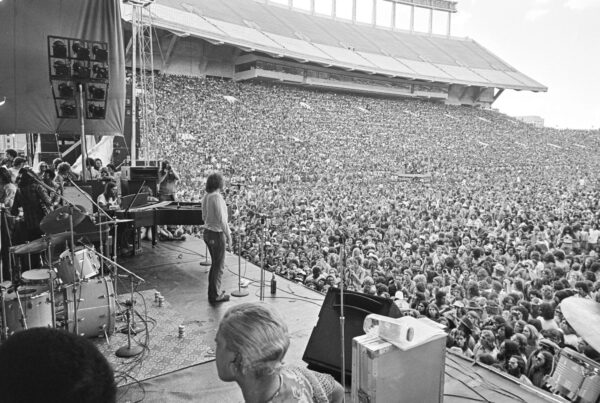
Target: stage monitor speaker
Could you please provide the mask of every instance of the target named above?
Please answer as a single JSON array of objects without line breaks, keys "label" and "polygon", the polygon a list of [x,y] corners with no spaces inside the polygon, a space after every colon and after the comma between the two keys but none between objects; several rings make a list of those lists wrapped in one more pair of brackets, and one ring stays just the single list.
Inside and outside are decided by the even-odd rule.
[{"label": "stage monitor speaker", "polygon": [[[331,374],[339,380],[341,376],[341,346],[340,319],[340,289],[330,287],[322,305],[317,324],[314,328],[303,356],[303,361],[309,364],[309,368]],[[350,380],[352,367],[352,339],[363,334],[363,322],[366,316],[372,313],[396,318],[400,316],[400,311],[391,299],[349,291],[344,291],[344,313],[345,321],[344,326],[345,376]]]},{"label": "stage monitor speaker", "polygon": [[140,166],[122,166],[121,169],[122,176],[120,177],[124,180],[137,180],[156,181],[158,180],[158,168],[149,166],[150,167]]}]

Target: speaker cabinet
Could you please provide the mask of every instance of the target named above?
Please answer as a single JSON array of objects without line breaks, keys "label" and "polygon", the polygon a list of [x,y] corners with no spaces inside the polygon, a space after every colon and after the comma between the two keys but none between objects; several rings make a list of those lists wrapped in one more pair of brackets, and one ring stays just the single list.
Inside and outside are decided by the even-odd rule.
[{"label": "speaker cabinet", "polygon": [[[319,320],[312,333],[303,356],[303,361],[309,364],[308,368],[332,374],[336,379],[341,379],[341,346],[340,315],[341,305],[340,290],[336,288],[329,288],[319,314]],[[349,291],[344,291],[344,338],[345,364],[344,373],[348,380],[351,376],[352,366],[352,339],[363,334],[363,322],[366,316],[372,313],[396,318],[400,316],[400,310],[390,299]]]}]

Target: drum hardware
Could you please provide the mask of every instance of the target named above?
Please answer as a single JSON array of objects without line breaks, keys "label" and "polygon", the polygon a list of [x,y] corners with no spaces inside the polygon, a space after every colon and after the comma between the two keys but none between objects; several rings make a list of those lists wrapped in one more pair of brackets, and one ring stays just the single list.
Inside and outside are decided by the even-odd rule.
[{"label": "drum hardware", "polygon": [[[128,340],[127,345],[119,348],[115,353],[118,357],[132,357],[142,353],[143,349],[141,346],[131,344],[132,322],[132,317],[134,314],[134,284],[137,279],[137,283],[145,283],[145,280],[112,260],[101,255],[99,255],[100,258],[112,265],[116,270],[123,270],[130,279],[130,288],[131,296],[130,303],[126,303],[127,309],[125,313],[127,320],[127,330]],[[119,273],[114,274],[115,280],[119,275]],[[114,292],[117,292],[116,287]],[[89,249],[91,248],[87,247],[85,248]]]},{"label": "drum hardware", "polygon": [[53,211],[44,217],[40,223],[40,227],[43,232],[47,234],[55,234],[62,233],[66,231],[73,231],[72,227],[82,222],[85,217],[85,211],[82,207],[69,204],[68,206],[62,207]]},{"label": "drum hardware", "polygon": [[[63,287],[59,296],[59,300],[58,304],[60,321],[64,329],[70,332],[74,332],[75,328],[78,327],[78,334],[87,337],[94,337],[107,336],[113,333],[115,328],[116,314],[116,297],[111,278],[108,276],[99,278],[83,280],[76,284],[70,284]],[[71,298],[72,294],[70,288],[79,288],[78,292],[79,296],[76,300]],[[77,313],[77,319],[75,319],[75,313]]]}]

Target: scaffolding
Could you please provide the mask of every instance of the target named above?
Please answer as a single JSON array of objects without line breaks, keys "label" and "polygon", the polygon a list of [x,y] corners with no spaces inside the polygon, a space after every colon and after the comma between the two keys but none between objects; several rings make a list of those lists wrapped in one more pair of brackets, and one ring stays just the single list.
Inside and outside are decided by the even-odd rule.
[{"label": "scaffolding", "polygon": [[[137,161],[142,160],[144,165],[148,165],[150,161],[158,159],[156,146],[157,140],[156,130],[157,126],[156,101],[154,73],[153,50],[153,35],[151,6],[154,0],[131,0],[127,3],[132,4],[132,117],[132,130],[131,153],[132,165],[137,165]],[[140,131],[139,150],[137,146],[136,122],[138,103],[139,105],[139,125]],[[139,102],[135,102],[136,95]]]}]

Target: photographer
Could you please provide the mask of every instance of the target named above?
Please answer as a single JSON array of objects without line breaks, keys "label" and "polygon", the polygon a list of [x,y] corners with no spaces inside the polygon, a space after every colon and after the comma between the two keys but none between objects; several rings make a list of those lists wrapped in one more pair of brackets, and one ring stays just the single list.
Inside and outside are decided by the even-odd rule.
[{"label": "photographer", "polygon": [[159,172],[159,177],[158,181],[159,187],[159,201],[175,201],[176,185],[180,178],[178,174],[174,171],[172,167],[168,161],[163,161],[161,165],[161,169]]}]

